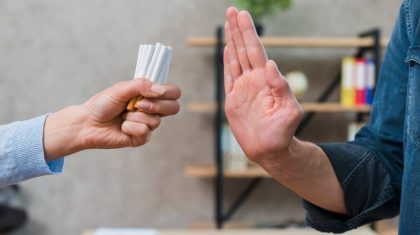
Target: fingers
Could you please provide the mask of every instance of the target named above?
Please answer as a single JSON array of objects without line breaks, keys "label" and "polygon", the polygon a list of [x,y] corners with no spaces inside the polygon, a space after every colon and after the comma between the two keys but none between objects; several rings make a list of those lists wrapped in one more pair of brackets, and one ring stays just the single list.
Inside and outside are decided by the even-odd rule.
[{"label": "fingers", "polygon": [[237,52],[234,40],[228,23],[226,23],[225,26],[225,39],[227,47],[228,55],[229,55],[230,69],[233,76],[233,79],[237,79],[242,73],[242,69],[238,59]]},{"label": "fingers", "polygon": [[238,15],[238,20],[239,28],[241,32],[246,48],[248,58],[252,67],[258,67],[263,68],[267,61],[267,57],[266,52],[261,41],[258,36],[251,15],[246,11],[241,11]]},{"label": "fingers", "polygon": [[239,27],[238,20],[238,10],[233,7],[229,7],[226,13],[227,17],[227,20],[229,24],[229,28],[235,44],[236,45],[236,49],[239,61],[243,72],[247,71],[251,68],[250,63],[248,58],[247,49],[243,38],[242,33]]},{"label": "fingers", "polygon": [[[165,100],[176,100],[180,98],[181,96],[181,91],[177,86],[170,84],[166,84],[168,85],[162,85],[165,91],[164,92],[161,96],[157,97],[160,99]],[[150,98],[152,98],[151,96]]]},{"label": "fingers", "polygon": [[141,96],[148,98],[176,99],[180,97],[181,92],[176,86],[172,85],[160,85],[152,82],[146,79],[136,79],[127,81],[120,82],[109,88],[108,91],[112,98],[117,101],[121,103],[127,103],[130,99],[134,97]]},{"label": "fingers", "polygon": [[224,52],[224,57],[223,55],[224,61],[224,81],[225,91],[227,95],[233,88],[233,79],[230,68],[230,63],[229,58],[228,51],[227,47],[225,47]]},{"label": "fingers", "polygon": [[122,132],[132,137],[132,146],[134,147],[138,146],[143,145],[149,141],[151,136],[151,131],[147,125],[146,124],[134,122],[126,120],[127,121],[124,121],[121,128]]},{"label": "fingers", "polygon": [[154,114],[149,114],[142,112],[127,112],[123,117],[123,119],[129,121],[133,122],[146,124],[150,130],[154,130],[159,126],[161,122],[161,118],[160,115]]},{"label": "fingers", "polygon": [[167,100],[147,99],[141,99],[136,105],[136,107],[139,111],[148,113],[157,114],[164,116],[174,115],[179,112],[180,108],[179,102],[175,100]]}]

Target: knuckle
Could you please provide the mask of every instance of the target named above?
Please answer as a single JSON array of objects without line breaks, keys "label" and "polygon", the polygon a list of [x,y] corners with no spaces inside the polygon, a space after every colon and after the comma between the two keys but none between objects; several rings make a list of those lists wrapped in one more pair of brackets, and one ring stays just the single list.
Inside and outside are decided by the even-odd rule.
[{"label": "knuckle", "polygon": [[181,88],[180,90],[177,86],[176,88],[176,96],[175,94],[176,99],[179,99],[182,95],[182,93]]},{"label": "knuckle", "polygon": [[143,124],[139,124],[139,127],[138,132],[139,136],[144,136],[148,134],[149,130],[150,129],[146,126],[148,125]]},{"label": "knuckle", "polygon": [[[141,146],[149,142],[150,140],[151,133],[150,131],[146,131],[146,132],[139,136],[135,137],[134,138],[133,143],[136,147]],[[147,126],[146,128],[148,129]]]},{"label": "knuckle", "polygon": [[147,143],[147,138],[145,137],[141,138],[139,138],[139,145],[143,145]]},{"label": "knuckle", "polygon": [[121,129],[123,132],[127,132],[128,130],[128,122],[126,121],[125,120],[122,124]]},{"label": "knuckle", "polygon": [[136,137],[134,138],[133,136],[133,141],[132,139],[133,145],[132,143],[133,147],[139,147],[145,144],[145,142],[144,138],[140,138]]},{"label": "knuckle", "polygon": [[174,114],[177,114],[180,110],[180,104],[177,100],[174,104]]},{"label": "knuckle", "polygon": [[148,111],[155,111],[159,110],[159,105],[156,103],[151,101],[148,109],[150,110]]},{"label": "knuckle", "polygon": [[151,125],[154,130],[155,128],[156,130],[157,126],[158,128],[161,122],[161,120],[159,116],[154,116],[156,117],[152,118]]},{"label": "knuckle", "polygon": [[134,80],[138,82],[138,85],[136,86],[139,91],[143,91],[148,88],[149,85],[149,81],[146,79],[142,78],[139,78]]}]

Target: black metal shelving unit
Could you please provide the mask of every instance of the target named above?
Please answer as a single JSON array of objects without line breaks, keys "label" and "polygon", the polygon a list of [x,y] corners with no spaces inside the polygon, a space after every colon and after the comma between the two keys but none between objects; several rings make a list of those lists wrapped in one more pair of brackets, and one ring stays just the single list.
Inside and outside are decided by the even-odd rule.
[{"label": "black metal shelving unit", "polygon": [[[264,179],[260,177],[252,178],[242,191],[238,195],[237,199],[233,203],[225,212],[224,209],[224,171],[223,162],[222,141],[221,137],[223,124],[224,124],[226,120],[223,108],[224,100],[223,63],[223,51],[224,47],[223,32],[223,27],[218,27],[216,31],[215,61],[215,76],[216,90],[215,95],[216,109],[214,123],[215,134],[214,139],[216,174],[214,181],[215,190],[214,194],[215,216],[215,223],[217,228],[221,229],[228,220],[230,220],[235,213]],[[379,29],[373,29],[362,33],[358,36],[364,38],[373,38],[373,43],[371,46],[358,48],[357,53],[353,56],[360,57],[369,52],[373,55],[376,71],[376,78],[377,80],[382,59],[381,32]],[[325,90],[320,95],[317,100],[317,102],[325,102],[340,85],[341,74],[338,74],[327,86]],[[296,134],[299,135],[302,131],[309,123],[316,113],[314,112],[308,112],[305,116],[297,130]],[[361,121],[366,113],[357,113],[357,121]]]}]

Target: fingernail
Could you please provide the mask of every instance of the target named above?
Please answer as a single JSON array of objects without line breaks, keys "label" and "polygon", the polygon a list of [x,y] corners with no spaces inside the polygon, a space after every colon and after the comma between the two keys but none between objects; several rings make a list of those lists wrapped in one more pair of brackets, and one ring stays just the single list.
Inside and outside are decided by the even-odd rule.
[{"label": "fingernail", "polygon": [[136,102],[138,103],[134,106],[140,110],[147,111],[151,110],[152,104],[150,101],[142,100],[138,102]]},{"label": "fingernail", "polygon": [[165,88],[159,84],[155,84],[151,87],[151,91],[152,91],[160,95],[161,95],[165,92]]}]

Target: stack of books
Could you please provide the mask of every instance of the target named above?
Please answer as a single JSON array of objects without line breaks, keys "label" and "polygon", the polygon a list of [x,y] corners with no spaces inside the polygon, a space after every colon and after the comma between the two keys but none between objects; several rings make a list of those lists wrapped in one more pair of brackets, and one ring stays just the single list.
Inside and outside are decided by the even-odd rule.
[{"label": "stack of books", "polygon": [[342,62],[341,94],[341,104],[344,106],[367,105],[372,104],[374,91],[375,87],[375,64],[373,60],[368,58],[363,58],[345,57]]}]

